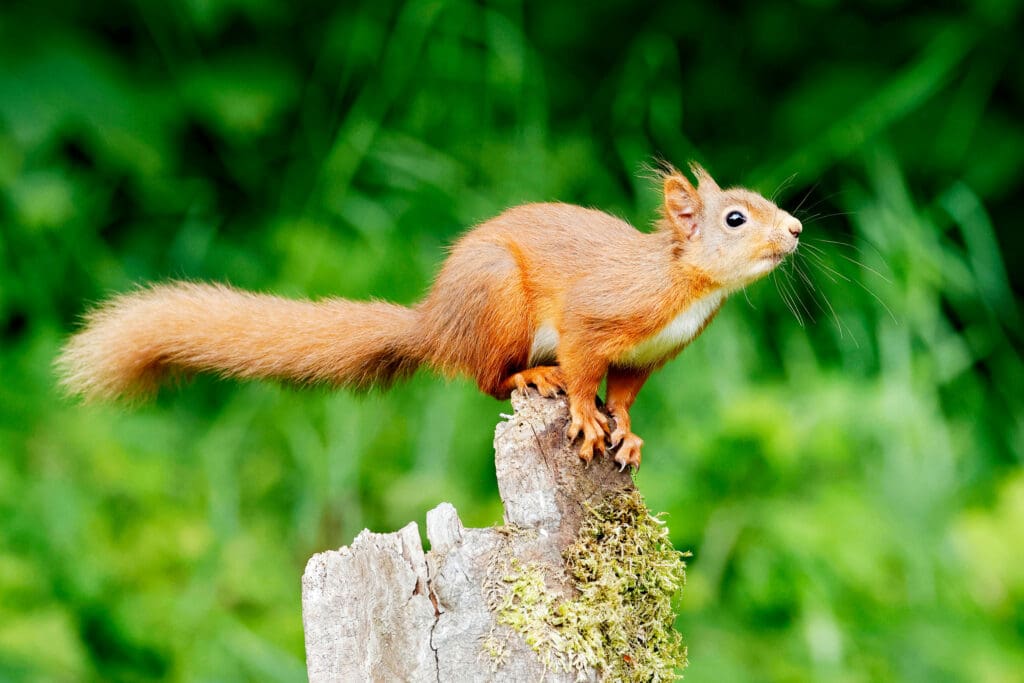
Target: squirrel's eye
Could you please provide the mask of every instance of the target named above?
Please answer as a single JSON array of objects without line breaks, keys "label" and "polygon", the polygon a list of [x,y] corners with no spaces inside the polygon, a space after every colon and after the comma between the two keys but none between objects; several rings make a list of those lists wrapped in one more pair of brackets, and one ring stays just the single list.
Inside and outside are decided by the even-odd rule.
[{"label": "squirrel's eye", "polygon": [[735,228],[741,226],[747,221],[747,217],[740,211],[731,211],[726,217],[726,224],[730,227]]}]

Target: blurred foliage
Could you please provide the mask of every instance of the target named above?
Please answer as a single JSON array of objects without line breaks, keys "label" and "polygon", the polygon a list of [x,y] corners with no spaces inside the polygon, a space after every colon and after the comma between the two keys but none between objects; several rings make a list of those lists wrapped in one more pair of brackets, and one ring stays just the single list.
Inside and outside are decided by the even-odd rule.
[{"label": "blurred foliage", "polygon": [[459,231],[518,202],[556,199],[597,206],[647,226],[659,198],[640,169],[654,158],[702,160],[722,182],[755,185],[806,221],[805,244],[793,265],[732,300],[706,334],[651,381],[636,406],[634,427],[646,440],[645,463],[636,480],[653,510],[666,510],[676,547],[694,552],[679,624],[690,648],[689,681],[1017,681],[1024,670],[1024,409],[1021,305],[1024,237],[1018,228],[1024,161],[1024,73],[1020,61],[1021,6],[1013,0],[925,4],[898,0],[763,2],[468,3],[433,0],[285,4],[258,0],[75,3],[12,0],[0,14],[0,680],[303,680],[299,575],[310,553],[347,543],[362,526],[390,531],[448,499],[472,526],[500,519],[489,441],[502,406],[462,380],[447,382],[425,373],[389,394],[365,396],[199,379],[139,408],[77,406],[59,396],[50,367],[58,348],[88,304],[138,283],[171,278],[214,279],[288,295],[417,300]]}]

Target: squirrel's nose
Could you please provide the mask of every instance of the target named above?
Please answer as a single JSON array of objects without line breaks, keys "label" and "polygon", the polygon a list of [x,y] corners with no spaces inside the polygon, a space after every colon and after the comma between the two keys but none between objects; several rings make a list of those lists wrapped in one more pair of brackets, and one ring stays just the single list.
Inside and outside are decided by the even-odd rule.
[{"label": "squirrel's nose", "polygon": [[798,237],[802,231],[802,224],[799,220],[794,217],[790,216],[787,221],[786,226],[788,230],[794,237]]}]

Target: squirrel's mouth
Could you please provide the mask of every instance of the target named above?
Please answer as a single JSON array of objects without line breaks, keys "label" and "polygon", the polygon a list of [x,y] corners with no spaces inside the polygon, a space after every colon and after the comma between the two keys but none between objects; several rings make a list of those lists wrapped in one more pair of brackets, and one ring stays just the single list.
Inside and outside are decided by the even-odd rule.
[{"label": "squirrel's mouth", "polygon": [[794,241],[791,245],[778,251],[772,252],[764,258],[766,260],[772,263],[773,265],[777,265],[783,261],[788,256],[794,254],[798,246],[798,241]]},{"label": "squirrel's mouth", "polygon": [[785,258],[787,254],[784,252],[773,252],[761,257],[752,263],[752,269],[747,281],[752,281],[760,278],[766,275],[776,268]]}]

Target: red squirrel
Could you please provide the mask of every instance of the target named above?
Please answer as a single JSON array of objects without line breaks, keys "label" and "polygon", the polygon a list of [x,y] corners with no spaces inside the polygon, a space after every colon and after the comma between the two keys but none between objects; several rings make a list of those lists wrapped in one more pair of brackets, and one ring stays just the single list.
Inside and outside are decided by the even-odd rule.
[{"label": "red squirrel", "polygon": [[[426,298],[412,308],[383,302],[357,302],[334,298],[311,302],[245,292],[218,284],[165,283],[118,296],[87,314],[85,327],[70,339],[57,362],[68,390],[92,399],[150,394],[169,370],[209,371],[240,378],[274,378],[355,388],[389,385],[425,364],[445,374],[466,373],[474,378],[481,390],[501,400],[531,384],[543,395],[567,394],[571,418],[568,436],[572,441],[582,435],[579,456],[586,462],[609,445],[620,468],[640,466],[642,440],[631,431],[630,408],[649,375],[675,356],[706,328],[730,293],[766,275],[797,248],[802,223],[764,197],[744,188],[723,189],[695,162],[690,167],[697,185],[671,166],[662,171],[663,205],[656,229],[647,234],[602,211],[559,203],[536,203],[514,207],[470,230],[456,242]],[[596,403],[599,384],[607,376],[606,409],[615,420],[614,431]]]}]

